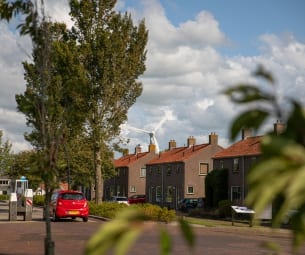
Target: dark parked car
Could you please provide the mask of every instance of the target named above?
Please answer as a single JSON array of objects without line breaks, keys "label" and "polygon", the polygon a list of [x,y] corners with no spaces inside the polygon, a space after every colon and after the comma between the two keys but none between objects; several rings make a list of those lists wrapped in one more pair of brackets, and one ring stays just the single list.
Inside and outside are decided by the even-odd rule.
[{"label": "dark parked car", "polygon": [[128,200],[129,204],[140,203],[145,203],[146,201],[146,196],[144,195],[133,195],[129,197]]},{"label": "dark parked car", "polygon": [[84,222],[88,221],[89,210],[89,206],[86,198],[82,192],[70,190],[61,190],[53,193],[51,197],[50,210],[50,215],[53,219],[54,222],[61,218],[70,218],[74,219],[79,216]]},{"label": "dark parked car", "polygon": [[187,212],[191,209],[199,208],[203,208],[203,198],[185,198],[181,200],[180,200],[178,204],[178,208],[180,211]]}]

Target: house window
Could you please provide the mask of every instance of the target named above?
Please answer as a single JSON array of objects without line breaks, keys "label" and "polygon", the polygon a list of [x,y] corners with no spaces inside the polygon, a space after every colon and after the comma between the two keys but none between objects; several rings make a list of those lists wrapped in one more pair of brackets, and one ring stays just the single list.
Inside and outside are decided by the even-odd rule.
[{"label": "house window", "polygon": [[220,160],[220,169],[224,169],[224,161],[222,160]]},{"label": "house window", "polygon": [[241,187],[239,186],[232,186],[231,189],[231,200],[233,201],[238,200],[242,200],[242,196],[240,195],[242,195],[241,191]]},{"label": "house window", "polygon": [[148,168],[148,174],[151,175],[152,175],[152,168]]},{"label": "house window", "polygon": [[238,172],[239,170],[239,158],[234,158],[233,161],[233,172]]},{"label": "house window", "polygon": [[187,186],[187,194],[194,194],[194,187],[192,186]]},{"label": "house window", "polygon": [[140,169],[140,177],[143,177],[141,178],[146,177],[146,168],[144,167]]},{"label": "house window", "polygon": [[161,168],[159,167],[157,167],[157,174],[160,175],[161,175]]},{"label": "house window", "polygon": [[209,170],[208,165],[208,163],[200,163],[199,171],[199,175],[207,175]]},{"label": "house window", "polygon": [[134,186],[130,186],[130,191],[131,193],[135,193],[136,191],[136,187]]},{"label": "house window", "polygon": [[156,186],[156,202],[161,202],[161,193],[162,195],[161,190],[161,186]]},{"label": "house window", "polygon": [[181,166],[177,166],[176,171],[176,173],[180,173],[181,170]]},{"label": "house window", "polygon": [[167,176],[170,176],[171,174],[171,167],[169,165],[167,168]]},{"label": "house window", "polygon": [[172,186],[168,186],[167,188],[166,197],[166,202],[171,203],[173,200],[173,187]]},{"label": "house window", "polygon": [[7,180],[0,180],[0,185],[3,186],[7,186],[9,183],[9,181]]}]

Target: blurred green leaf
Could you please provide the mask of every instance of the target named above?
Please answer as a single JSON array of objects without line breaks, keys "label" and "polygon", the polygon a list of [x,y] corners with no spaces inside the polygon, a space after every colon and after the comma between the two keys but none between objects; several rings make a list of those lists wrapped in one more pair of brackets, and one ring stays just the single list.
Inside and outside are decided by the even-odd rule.
[{"label": "blurred green leaf", "polygon": [[[268,206],[273,205],[274,213],[272,220],[273,226],[279,226],[287,217],[292,212],[294,212],[291,218],[291,227],[293,235],[293,247],[297,249],[305,240],[305,187],[304,183],[305,177],[305,108],[300,103],[290,99],[288,101],[292,107],[286,107],[286,113],[280,108],[276,97],[265,92],[257,86],[250,84],[243,84],[226,90],[225,94],[229,96],[232,101],[245,106],[249,106],[250,110],[243,112],[233,120],[230,131],[232,140],[236,138],[240,131],[244,128],[252,128],[258,131],[269,118],[281,119],[284,115],[287,118],[286,123],[286,130],[280,134],[269,134],[264,136],[261,141],[261,157],[251,168],[247,174],[248,193],[246,199],[246,203],[252,207],[258,215]],[[257,78],[261,78],[272,86],[274,85],[274,80],[272,75],[261,66],[259,66],[254,74]],[[265,108],[261,110],[252,108],[255,104]],[[263,101],[264,105],[260,105]]]},{"label": "blurred green leaf", "polygon": [[87,244],[85,251],[85,255],[101,255],[106,254],[107,251],[112,248],[115,248],[115,255],[121,255],[126,254],[129,249],[140,234],[143,227],[141,223],[145,217],[144,217],[142,212],[136,208],[128,207],[118,214],[115,219],[102,225],[99,231],[91,237]]},{"label": "blurred green leaf", "polygon": [[233,102],[241,104],[244,103],[248,103],[260,101],[269,101],[273,102],[276,98],[271,94],[264,92],[261,91],[258,87],[254,85],[249,85],[241,84],[234,87],[228,89],[224,91],[224,95],[225,94],[230,97],[230,98]]},{"label": "blurred green leaf", "polygon": [[123,255],[127,253],[127,252],[138,237],[141,231],[141,229],[137,227],[135,228],[131,228],[127,231],[121,237],[120,242],[117,242],[115,246],[116,253],[115,254],[119,255]]},{"label": "blurred green leaf", "polygon": [[195,243],[195,236],[189,223],[186,221],[182,219],[179,219],[179,222],[182,233],[184,237],[187,242],[188,246],[192,249]]},{"label": "blurred green leaf", "polygon": [[255,109],[254,110],[250,110],[242,113],[237,117],[236,117],[231,126],[230,132],[231,136],[231,140],[234,140],[239,134],[242,129],[247,128],[253,128],[254,130],[258,130],[258,129],[267,118],[269,114],[269,113],[263,110]]},{"label": "blurred green leaf", "polygon": [[172,241],[170,236],[167,231],[166,231],[163,229],[161,229],[160,234],[160,239],[161,251],[161,255],[169,255],[171,253],[172,245]]},{"label": "blurred green leaf", "polygon": [[261,65],[259,65],[257,69],[254,73],[255,76],[263,78],[268,81],[269,81],[270,84],[274,84],[274,79],[272,74],[268,71]]}]

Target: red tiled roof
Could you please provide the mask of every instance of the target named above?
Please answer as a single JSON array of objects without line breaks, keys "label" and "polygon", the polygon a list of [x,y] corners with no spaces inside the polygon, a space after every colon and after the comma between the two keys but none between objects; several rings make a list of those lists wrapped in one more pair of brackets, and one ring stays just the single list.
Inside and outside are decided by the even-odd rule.
[{"label": "red tiled roof", "polygon": [[196,145],[189,147],[182,147],[174,148],[170,150],[166,151],[160,153],[159,156],[153,159],[146,164],[158,164],[162,163],[179,162],[184,161],[188,159],[197,153],[201,150],[209,145],[210,144],[199,144],[201,145]]},{"label": "red tiled roof", "polygon": [[256,136],[252,137],[248,137],[245,139],[235,143],[226,149],[223,150],[217,153],[212,157],[214,158],[222,158],[240,156],[246,156],[257,155],[261,154],[260,145],[260,141],[261,143],[262,136]]},{"label": "red tiled roof", "polygon": [[122,156],[122,157],[115,160],[114,161],[114,165],[116,168],[119,167],[126,167],[131,165],[148,154],[150,152],[142,152],[144,153],[131,154],[125,155],[127,156]]}]

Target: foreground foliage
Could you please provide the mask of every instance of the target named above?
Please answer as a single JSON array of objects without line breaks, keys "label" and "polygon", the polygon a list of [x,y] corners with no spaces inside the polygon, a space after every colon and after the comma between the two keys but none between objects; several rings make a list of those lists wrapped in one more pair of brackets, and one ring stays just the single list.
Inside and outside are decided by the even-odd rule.
[{"label": "foreground foliage", "polygon": [[[287,99],[287,102],[280,102],[275,95],[276,89],[272,75],[261,67],[256,71],[255,75],[267,84],[270,84],[269,90],[264,90],[255,85],[249,84],[241,84],[229,89],[225,92],[234,102],[247,107],[247,110],[238,116],[234,121],[231,128],[231,137],[233,140],[243,128],[251,128],[258,131],[270,118],[284,121],[286,124],[286,129],[280,136],[271,131],[262,139],[261,146],[261,150],[262,156],[258,163],[251,169],[247,177],[249,187],[249,191],[246,200],[247,204],[251,206],[259,214],[272,203],[278,205],[272,221],[274,226],[278,227],[292,211],[295,212],[291,217],[291,224],[293,236],[293,244],[294,248],[299,247],[305,240],[305,188],[304,184],[305,174],[305,111],[304,106],[292,99]],[[286,105],[285,110],[279,106]]]}]

